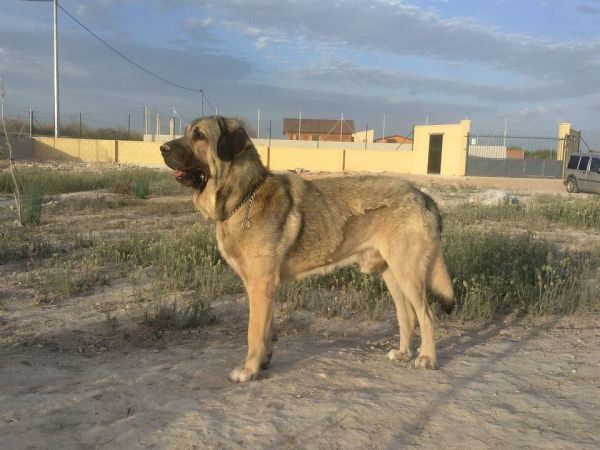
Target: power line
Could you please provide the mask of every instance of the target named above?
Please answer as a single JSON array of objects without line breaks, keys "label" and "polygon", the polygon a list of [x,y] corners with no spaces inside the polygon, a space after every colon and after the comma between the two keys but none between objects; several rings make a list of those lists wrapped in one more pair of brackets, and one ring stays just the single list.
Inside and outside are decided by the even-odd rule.
[{"label": "power line", "polygon": [[[59,4],[56,5],[73,20],[84,29],[99,41],[115,53],[133,65],[155,78],[166,83],[179,88],[182,89],[194,92],[199,92],[213,110],[213,111],[217,111],[208,99],[202,89],[198,89],[192,88],[175,83],[168,80],[152,72],[138,64],[120,52],[97,35],[67,11]],[[28,0],[31,1],[36,1],[47,2],[53,0]]]},{"label": "power line", "polygon": [[79,21],[62,7],[63,6],[57,5],[61,10],[88,32],[98,40],[114,52],[129,62],[150,75],[162,81],[179,88],[186,90],[197,92],[202,92],[202,89],[196,89],[183,86],[172,82],[151,72],[133,61],[129,58],[124,55],[102,39]]}]

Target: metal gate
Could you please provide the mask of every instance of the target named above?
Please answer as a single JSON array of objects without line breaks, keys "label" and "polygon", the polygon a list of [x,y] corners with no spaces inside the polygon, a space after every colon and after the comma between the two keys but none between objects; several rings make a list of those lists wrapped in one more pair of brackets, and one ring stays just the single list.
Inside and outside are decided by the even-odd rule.
[{"label": "metal gate", "polygon": [[565,138],[533,136],[493,135],[469,134],[467,138],[467,161],[466,174],[473,176],[523,177],[534,178],[561,178],[563,171],[563,162],[565,150]]}]

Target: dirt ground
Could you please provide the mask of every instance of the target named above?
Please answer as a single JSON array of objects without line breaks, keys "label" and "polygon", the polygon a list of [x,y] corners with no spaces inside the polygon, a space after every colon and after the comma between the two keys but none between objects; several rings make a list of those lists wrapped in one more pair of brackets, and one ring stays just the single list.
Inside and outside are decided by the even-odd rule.
[{"label": "dirt ground", "polygon": [[[242,294],[223,297],[213,307],[222,319],[217,326],[158,334],[139,329],[122,308],[113,312],[117,325],[111,326],[101,305],[108,299],[131,302],[132,288],[124,281],[79,297],[45,306],[34,305],[32,291],[20,285],[24,275],[15,264],[0,265],[0,449],[397,449],[405,448],[448,449],[600,449],[600,315],[542,318],[506,317],[490,323],[467,323],[441,320],[436,330],[440,371],[420,371],[387,359],[386,354],[399,340],[393,312],[388,321],[378,322],[320,318],[308,312],[295,312],[292,317],[279,317],[279,339],[270,369],[262,372],[261,379],[240,385],[229,382],[226,375],[245,357],[246,304]],[[409,176],[420,185],[452,184],[480,189],[501,188],[515,192],[565,192],[561,180],[533,180],[423,177]]]}]

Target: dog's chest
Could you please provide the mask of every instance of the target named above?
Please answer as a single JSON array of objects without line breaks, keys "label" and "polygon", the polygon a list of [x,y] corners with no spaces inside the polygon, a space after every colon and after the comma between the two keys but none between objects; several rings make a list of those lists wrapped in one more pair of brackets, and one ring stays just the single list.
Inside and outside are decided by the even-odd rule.
[{"label": "dog's chest", "polygon": [[238,275],[243,276],[243,275],[240,271],[240,264],[242,253],[239,245],[235,241],[229,233],[223,230],[223,227],[218,224],[216,232],[217,238],[218,250],[226,261]]}]

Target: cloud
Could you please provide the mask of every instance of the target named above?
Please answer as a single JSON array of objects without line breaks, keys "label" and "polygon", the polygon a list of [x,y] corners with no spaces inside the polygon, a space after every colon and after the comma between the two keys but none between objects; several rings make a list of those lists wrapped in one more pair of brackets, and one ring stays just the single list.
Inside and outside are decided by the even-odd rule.
[{"label": "cloud", "polygon": [[568,97],[577,97],[586,96],[594,92],[600,92],[600,85],[594,84],[591,89],[583,88],[577,84],[567,84],[559,80],[549,80],[538,82],[530,82],[517,85],[511,84],[487,84],[479,82],[424,75],[412,72],[387,70],[369,66],[361,66],[351,61],[331,58],[305,67],[298,67],[280,72],[283,82],[298,82],[331,87],[333,89],[343,87],[357,90],[374,89],[382,89],[391,93],[400,91],[412,96],[429,93],[436,93],[452,97],[458,97],[487,102],[516,103],[546,101]]},{"label": "cloud", "polygon": [[259,41],[257,47],[262,48],[266,46],[265,36],[274,36],[292,41],[297,39],[312,42],[313,46],[334,45],[404,57],[428,58],[433,61],[448,63],[460,62],[478,65],[481,69],[501,71],[527,77],[533,82],[553,80],[564,84],[578,83],[594,89],[600,76],[600,39],[590,39],[583,42],[554,43],[549,40],[520,34],[507,34],[469,17],[457,17],[443,18],[434,10],[420,8],[400,1],[384,1],[342,0],[338,2],[325,2],[321,0],[306,0],[301,3],[290,0],[281,0],[275,8],[272,2],[258,1],[241,2],[209,1],[202,2],[204,7],[226,16],[239,29],[250,28],[256,31],[245,34]]},{"label": "cloud", "polygon": [[188,35],[197,40],[201,40],[213,42],[217,42],[218,41],[211,36],[210,30],[215,24],[215,18],[209,17],[204,19],[188,18],[181,20],[181,26],[182,30]]},{"label": "cloud", "polygon": [[210,28],[214,25],[215,21],[214,18],[209,17],[202,20],[194,18],[188,18],[183,20],[182,23],[184,30],[188,32],[198,30],[202,30]]},{"label": "cloud", "polygon": [[597,7],[588,5],[584,5],[576,8],[576,12],[577,11],[584,14],[595,15],[600,15],[600,7]]},{"label": "cloud", "polygon": [[[600,40],[594,30],[584,40],[560,39],[566,32],[544,36],[538,29],[513,34],[480,19],[444,12],[457,9],[439,2],[412,0],[279,0],[100,0],[93,2],[62,1],[62,6],[134,61],[157,75],[182,85],[204,90],[221,113],[252,117],[260,108],[264,117],[278,118],[299,113],[321,117],[339,117],[340,112],[358,121],[376,123],[386,113],[388,121],[406,127],[429,114],[431,122],[453,122],[468,116],[496,128],[495,122],[506,114],[521,118],[524,125],[530,118],[553,120],[574,113],[590,124],[597,123],[597,99],[600,95]],[[61,24],[61,100],[66,111],[84,108],[112,108],[149,105],[198,113],[198,96],[163,83],[127,63],[94,39],[64,15]],[[0,41],[5,52],[0,56],[0,72],[26,106],[51,105],[52,75],[51,8],[28,2],[9,2],[0,17]],[[583,8],[577,18],[582,23],[594,22],[600,1],[587,1],[571,4],[570,9]],[[134,21],[127,17],[132,12],[140,14]]]}]

